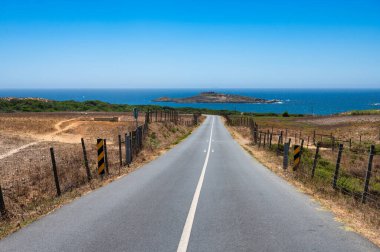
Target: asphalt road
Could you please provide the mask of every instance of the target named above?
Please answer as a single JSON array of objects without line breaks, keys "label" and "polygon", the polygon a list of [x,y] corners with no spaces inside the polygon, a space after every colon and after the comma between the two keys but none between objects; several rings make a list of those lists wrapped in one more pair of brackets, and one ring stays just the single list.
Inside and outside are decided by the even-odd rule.
[{"label": "asphalt road", "polygon": [[333,220],[333,216],[328,212],[320,210],[320,206],[275,175],[249,156],[232,138],[219,118],[215,116],[209,116],[203,124],[183,142],[159,158],[127,176],[82,197],[0,241],[0,251],[200,251],[345,251],[380,251],[377,247],[357,234],[345,230],[342,224]]}]

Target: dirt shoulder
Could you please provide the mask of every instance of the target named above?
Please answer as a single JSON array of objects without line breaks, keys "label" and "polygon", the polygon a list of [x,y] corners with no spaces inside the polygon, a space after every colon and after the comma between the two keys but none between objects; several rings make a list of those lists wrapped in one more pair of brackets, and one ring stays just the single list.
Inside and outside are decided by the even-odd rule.
[{"label": "dirt shoulder", "polygon": [[242,127],[236,127],[226,126],[236,141],[240,144],[243,149],[269,169],[281,177],[294,186],[300,191],[310,196],[320,203],[322,211],[328,210],[334,214],[337,221],[344,223],[346,231],[354,231],[360,234],[379,246],[380,246],[380,228],[379,211],[359,203],[348,196],[343,195],[331,189],[321,188],[314,184],[305,182],[297,178],[297,175],[290,171],[284,171],[282,168],[282,157],[278,156],[274,153],[252,145],[249,139],[249,130]]}]

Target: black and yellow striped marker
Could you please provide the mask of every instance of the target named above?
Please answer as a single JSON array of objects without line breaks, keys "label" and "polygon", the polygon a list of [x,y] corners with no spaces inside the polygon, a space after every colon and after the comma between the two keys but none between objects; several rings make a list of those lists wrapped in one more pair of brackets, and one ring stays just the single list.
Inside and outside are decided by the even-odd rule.
[{"label": "black and yellow striped marker", "polygon": [[97,143],[98,161],[98,174],[100,175],[104,175],[105,173],[105,159],[104,144],[104,140],[102,139],[97,139]]},{"label": "black and yellow striped marker", "polygon": [[294,163],[293,170],[295,170],[299,167],[301,155],[301,146],[299,145],[294,145]]}]

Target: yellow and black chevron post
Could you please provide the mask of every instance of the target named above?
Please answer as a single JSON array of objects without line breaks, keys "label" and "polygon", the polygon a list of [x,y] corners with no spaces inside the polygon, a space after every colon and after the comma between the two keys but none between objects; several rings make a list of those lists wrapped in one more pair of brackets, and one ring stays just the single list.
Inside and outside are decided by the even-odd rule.
[{"label": "yellow and black chevron post", "polygon": [[100,175],[104,175],[105,173],[105,155],[104,144],[104,140],[102,139],[97,139],[97,143],[98,161],[98,174]]},{"label": "yellow and black chevron post", "polygon": [[297,170],[300,164],[301,154],[301,146],[299,145],[294,145],[294,164],[293,169],[294,171]]}]

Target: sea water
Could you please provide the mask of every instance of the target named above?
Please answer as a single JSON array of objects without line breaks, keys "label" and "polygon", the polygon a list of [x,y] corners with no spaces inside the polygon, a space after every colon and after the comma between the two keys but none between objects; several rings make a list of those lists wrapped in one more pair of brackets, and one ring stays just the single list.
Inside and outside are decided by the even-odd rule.
[{"label": "sea water", "polygon": [[[286,111],[290,113],[297,113],[321,115],[325,115],[339,113],[353,110],[376,109],[380,109],[380,89],[349,89],[345,90],[339,89],[211,89],[109,89],[49,89],[13,89],[0,90],[0,97],[38,97],[61,101],[66,100],[84,101],[87,100],[100,100],[106,102],[118,104],[152,104],[177,107],[190,107],[216,109],[234,110],[244,112],[267,112],[282,113]],[[228,104],[196,103],[181,103],[153,102],[153,99],[165,96],[173,98],[189,97],[204,91],[212,91],[224,93],[241,95],[267,99],[277,99],[282,101],[274,104],[255,104],[233,103]]]}]

